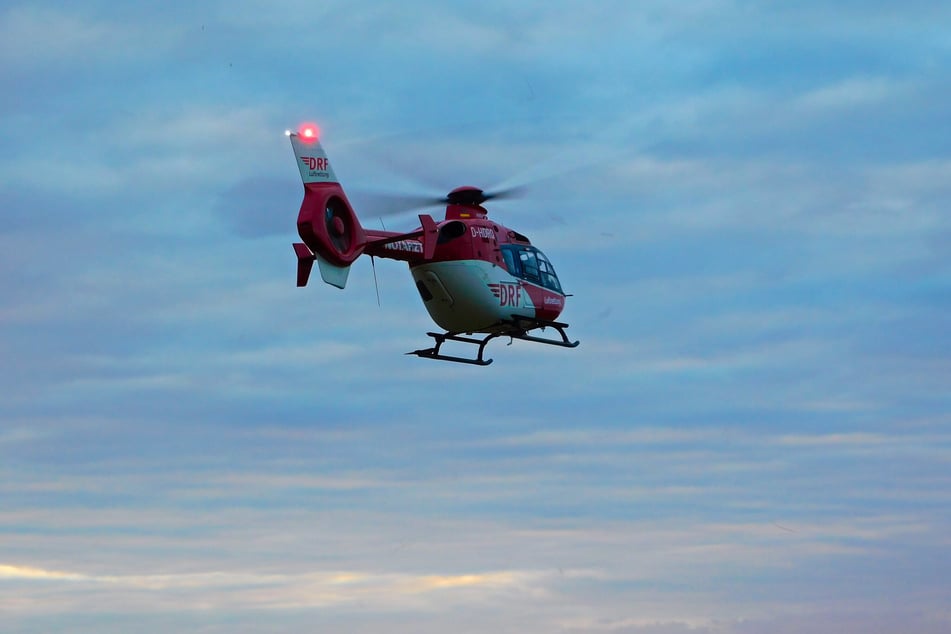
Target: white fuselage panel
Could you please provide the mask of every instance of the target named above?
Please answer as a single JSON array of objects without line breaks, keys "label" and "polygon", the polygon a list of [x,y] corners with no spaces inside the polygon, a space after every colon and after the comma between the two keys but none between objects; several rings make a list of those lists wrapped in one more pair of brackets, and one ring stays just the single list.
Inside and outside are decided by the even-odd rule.
[{"label": "white fuselage panel", "polygon": [[425,264],[412,267],[411,271],[418,287],[422,286],[420,293],[431,318],[446,331],[458,333],[493,332],[499,330],[500,322],[511,321],[514,315],[535,319],[536,311],[523,282],[498,265],[481,260],[458,260]]}]

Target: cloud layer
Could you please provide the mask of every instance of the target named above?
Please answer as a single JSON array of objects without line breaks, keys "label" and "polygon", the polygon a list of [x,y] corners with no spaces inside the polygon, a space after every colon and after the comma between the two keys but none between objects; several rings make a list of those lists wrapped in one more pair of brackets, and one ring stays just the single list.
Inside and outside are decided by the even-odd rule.
[{"label": "cloud layer", "polygon": [[[758,7],[717,0],[676,7],[669,3],[388,5],[243,1],[192,5],[14,3],[0,12],[0,331],[0,610],[9,631],[141,631],[536,632],[640,634],[687,632],[942,632],[947,630],[951,350],[947,325],[951,284],[951,162],[948,158],[949,10],[933,3],[802,3]],[[378,226],[371,191],[441,194],[456,185],[529,186],[528,197],[491,207],[493,217],[524,232],[550,256],[571,296],[564,316],[582,345],[573,351],[494,341],[491,368],[458,367],[407,357],[432,327],[405,269],[390,261],[356,264],[347,290],[294,287],[294,223],[301,190],[283,129],[318,119],[336,169],[367,225]],[[386,223],[412,228],[413,214]]]}]

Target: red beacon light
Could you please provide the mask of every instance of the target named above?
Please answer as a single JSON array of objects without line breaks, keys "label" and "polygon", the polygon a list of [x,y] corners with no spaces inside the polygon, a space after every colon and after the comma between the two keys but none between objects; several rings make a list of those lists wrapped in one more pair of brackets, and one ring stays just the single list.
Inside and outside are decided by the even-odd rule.
[{"label": "red beacon light", "polygon": [[319,128],[314,123],[302,123],[298,130],[298,134],[301,140],[308,142],[314,142],[318,140],[319,134]]}]

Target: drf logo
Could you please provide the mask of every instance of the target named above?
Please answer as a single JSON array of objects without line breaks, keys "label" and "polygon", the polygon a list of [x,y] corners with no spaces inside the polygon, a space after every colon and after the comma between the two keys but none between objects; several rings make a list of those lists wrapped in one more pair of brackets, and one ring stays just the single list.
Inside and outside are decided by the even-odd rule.
[{"label": "drf logo", "polygon": [[488,285],[493,295],[499,299],[500,306],[511,306],[516,307],[520,305],[521,301],[521,288],[520,284],[503,282],[504,283],[492,284]]},{"label": "drf logo", "polygon": [[314,157],[302,156],[300,161],[311,170],[327,171],[329,168],[329,160],[325,157]]}]

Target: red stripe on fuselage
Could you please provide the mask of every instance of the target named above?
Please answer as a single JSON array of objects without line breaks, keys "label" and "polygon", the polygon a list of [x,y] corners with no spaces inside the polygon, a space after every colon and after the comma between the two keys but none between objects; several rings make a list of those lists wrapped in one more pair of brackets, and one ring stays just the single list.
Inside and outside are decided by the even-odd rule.
[{"label": "red stripe on fuselage", "polygon": [[549,321],[555,321],[565,307],[565,296],[545,288],[526,281],[522,280],[522,286],[524,291],[528,293],[530,299],[535,307],[536,314],[536,318]]}]

